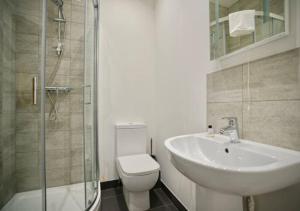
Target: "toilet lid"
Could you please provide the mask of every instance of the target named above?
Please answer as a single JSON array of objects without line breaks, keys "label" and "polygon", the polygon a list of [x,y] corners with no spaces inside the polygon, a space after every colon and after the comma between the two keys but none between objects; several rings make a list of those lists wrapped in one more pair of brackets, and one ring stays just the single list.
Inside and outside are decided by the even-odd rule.
[{"label": "toilet lid", "polygon": [[159,170],[160,166],[159,165],[150,155],[146,154],[137,154],[139,155],[134,155],[118,157],[118,159],[119,165],[122,171],[127,175],[145,175],[150,174]]}]

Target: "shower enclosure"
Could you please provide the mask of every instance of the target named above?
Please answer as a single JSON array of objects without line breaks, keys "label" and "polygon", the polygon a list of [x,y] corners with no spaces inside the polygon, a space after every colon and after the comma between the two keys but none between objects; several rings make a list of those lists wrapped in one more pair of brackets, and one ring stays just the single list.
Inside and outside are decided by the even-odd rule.
[{"label": "shower enclosure", "polygon": [[100,203],[100,195],[97,134],[97,75],[98,61],[97,57],[98,35],[98,0],[0,0],[0,211],[59,211],[70,210],[75,211],[96,210]]}]

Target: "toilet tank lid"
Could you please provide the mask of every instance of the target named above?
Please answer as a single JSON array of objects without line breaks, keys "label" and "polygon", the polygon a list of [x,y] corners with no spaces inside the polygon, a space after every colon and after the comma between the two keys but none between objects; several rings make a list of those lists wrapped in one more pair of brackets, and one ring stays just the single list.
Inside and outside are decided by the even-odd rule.
[{"label": "toilet tank lid", "polygon": [[145,128],[146,126],[146,124],[142,123],[134,122],[131,122],[127,123],[118,123],[114,126],[118,129],[132,129]]},{"label": "toilet tank lid", "polygon": [[121,169],[126,175],[131,176],[139,176],[151,174],[158,171],[160,168],[160,166],[150,155],[146,154],[136,154],[138,155],[133,155],[118,157],[117,160]]}]

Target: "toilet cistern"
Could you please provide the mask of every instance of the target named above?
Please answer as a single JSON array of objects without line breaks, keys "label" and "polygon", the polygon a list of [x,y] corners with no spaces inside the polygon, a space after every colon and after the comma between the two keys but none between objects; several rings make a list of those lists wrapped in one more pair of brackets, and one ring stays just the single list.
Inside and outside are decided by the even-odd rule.
[{"label": "toilet cistern", "polygon": [[148,210],[150,206],[149,190],[154,187],[158,179],[160,166],[147,152],[147,128],[145,124],[141,123],[126,123],[124,124],[117,124],[115,128],[116,130],[116,150],[117,152],[116,163],[118,174],[123,184],[123,192],[126,203],[129,211],[139,211]]}]

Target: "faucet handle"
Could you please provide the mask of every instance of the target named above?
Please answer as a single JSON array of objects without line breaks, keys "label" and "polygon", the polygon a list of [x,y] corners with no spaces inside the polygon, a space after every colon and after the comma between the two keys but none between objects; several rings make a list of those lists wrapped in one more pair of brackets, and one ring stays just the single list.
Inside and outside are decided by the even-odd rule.
[{"label": "faucet handle", "polygon": [[238,120],[237,117],[224,117],[221,119],[227,119],[229,121],[229,125],[232,126],[237,125]]},{"label": "faucet handle", "polygon": [[227,119],[229,121],[229,125],[230,127],[234,127],[236,130],[236,134],[239,139],[240,136],[239,131],[238,118],[236,117],[224,117],[221,119]]}]

